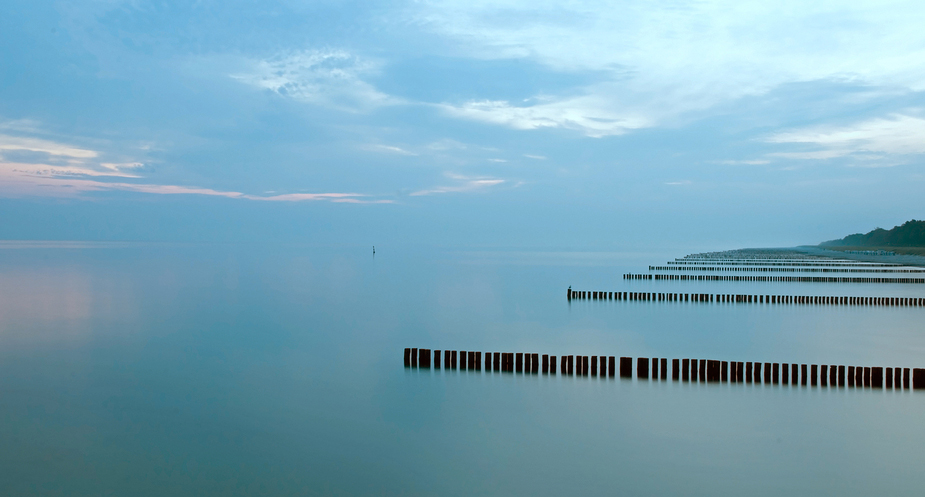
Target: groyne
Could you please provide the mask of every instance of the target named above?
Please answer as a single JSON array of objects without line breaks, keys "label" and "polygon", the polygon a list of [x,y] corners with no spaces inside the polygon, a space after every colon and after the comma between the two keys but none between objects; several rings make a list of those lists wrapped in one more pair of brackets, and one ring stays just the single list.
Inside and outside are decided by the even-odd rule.
[{"label": "groyne", "polygon": [[925,284],[925,278],[899,277],[895,278],[877,277],[848,277],[826,276],[754,276],[732,275],[700,275],[678,274],[623,274],[623,280],[653,280],[686,281],[732,281],[739,282],[743,281],[756,282],[801,282],[824,283],[896,283]]},{"label": "groyne", "polygon": [[807,387],[900,389],[925,389],[925,368],[835,365],[741,361],[727,361],[688,358],[678,359],[640,357],[636,358],[601,355],[555,355],[532,353],[454,351],[419,348],[404,348],[404,364],[406,368],[482,371],[502,373],[555,375],[650,380],[715,383],[740,383],[784,385]]},{"label": "groyne", "polygon": [[683,302],[743,303],[754,304],[832,305],[859,306],[886,306],[919,307],[925,306],[925,298],[907,297],[885,297],[794,295],[738,294],[684,293],[636,292],[582,291],[567,289],[567,300],[617,300]]}]

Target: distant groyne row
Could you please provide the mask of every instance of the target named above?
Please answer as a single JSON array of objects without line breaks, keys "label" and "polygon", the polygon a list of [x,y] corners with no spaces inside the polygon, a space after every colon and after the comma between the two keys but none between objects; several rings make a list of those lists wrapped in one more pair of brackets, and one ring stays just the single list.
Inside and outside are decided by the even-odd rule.
[{"label": "distant groyne row", "polygon": [[848,268],[810,267],[774,267],[752,266],[707,266],[691,265],[681,266],[670,265],[668,266],[649,266],[649,271],[704,271],[727,272],[792,272],[837,273],[882,273],[889,274],[916,273],[918,274],[925,273],[925,269],[915,268]]},{"label": "distant groyne row", "polygon": [[806,262],[802,259],[793,261],[775,260],[774,262],[764,261],[757,262],[750,260],[714,259],[703,259],[701,260],[681,260],[669,261],[665,264],[672,265],[705,265],[752,266],[782,266],[791,267],[795,266],[804,267],[902,267],[902,265],[897,263],[878,263],[855,261],[840,260],[832,262],[826,262],[822,260],[818,260],[813,262]]},{"label": "distant groyne row", "polygon": [[827,296],[770,295],[734,294],[678,293],[634,292],[582,291],[567,289],[567,300],[619,300],[642,301],[697,302],[777,304],[830,305],[861,306],[888,306],[921,307],[925,306],[925,298],[897,297],[873,297]]},{"label": "distant groyne row", "polygon": [[[634,367],[633,358],[612,356],[599,356],[563,355],[558,360],[559,376],[611,377],[634,378],[641,380],[668,380],[690,382],[757,383],[808,386],[813,387],[853,387],[899,389],[925,389],[925,368],[875,367],[759,362],[743,362],[700,359],[672,359],[662,358],[636,358]],[[404,365],[409,368],[442,369],[457,370],[488,371],[509,373],[557,375],[557,356],[549,354],[459,351],[404,348]]]},{"label": "distant groyne row", "polygon": [[756,282],[802,282],[825,283],[898,283],[925,284],[925,278],[910,278],[906,277],[898,278],[866,277],[847,277],[799,276],[750,276],[728,275],[699,275],[677,274],[623,274],[623,280],[663,280],[686,281],[734,281],[739,282],[743,281]]}]

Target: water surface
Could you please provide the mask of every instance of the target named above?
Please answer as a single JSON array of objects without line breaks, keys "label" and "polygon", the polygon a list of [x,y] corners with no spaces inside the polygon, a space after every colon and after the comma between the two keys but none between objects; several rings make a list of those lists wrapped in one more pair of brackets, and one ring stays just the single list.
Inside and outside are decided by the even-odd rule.
[{"label": "water surface", "polygon": [[23,244],[0,248],[0,493],[7,495],[411,495],[534,494],[837,495],[914,494],[925,485],[917,460],[925,438],[921,420],[925,394],[906,391],[690,383],[411,369],[402,367],[403,347],[442,349],[906,367],[925,367],[924,309],[681,303],[565,300],[565,288],[629,291],[887,296],[925,296],[921,285],[626,281],[620,276],[686,254],[660,250],[593,253],[376,247],[333,248],[247,245]]}]

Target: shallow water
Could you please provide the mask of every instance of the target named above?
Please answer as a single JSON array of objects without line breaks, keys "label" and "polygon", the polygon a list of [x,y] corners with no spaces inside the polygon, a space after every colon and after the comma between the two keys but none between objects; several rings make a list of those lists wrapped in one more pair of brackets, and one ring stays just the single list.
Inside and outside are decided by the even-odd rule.
[{"label": "shallow water", "polygon": [[343,494],[347,495],[621,493],[644,495],[914,494],[925,484],[917,459],[925,436],[920,420],[925,394],[907,391],[650,381],[412,369],[402,367],[403,347],[465,350],[812,363],[925,368],[925,308],[703,304],[679,302],[566,301],[565,288],[629,291],[887,296],[925,296],[925,285],[626,281],[620,276],[685,254],[661,250],[591,253],[428,249],[380,246],[374,258],[368,248],[269,247],[260,245],[30,244],[0,249],[0,495],[229,495]]}]

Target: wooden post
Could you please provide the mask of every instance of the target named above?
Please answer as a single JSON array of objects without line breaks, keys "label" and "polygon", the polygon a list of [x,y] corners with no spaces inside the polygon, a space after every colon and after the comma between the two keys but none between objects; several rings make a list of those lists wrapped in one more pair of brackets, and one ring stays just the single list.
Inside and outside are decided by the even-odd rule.
[{"label": "wooden post", "polygon": [[[903,368],[903,389],[910,389],[910,368]],[[922,377],[922,386],[921,388],[925,387],[925,377]]]},{"label": "wooden post", "polygon": [[591,356],[590,358],[591,362],[590,369],[591,376],[597,376],[598,358],[597,356]]},{"label": "wooden post", "polygon": [[445,351],[444,352],[444,369],[449,369],[451,366],[451,351],[447,350]]},{"label": "wooden post", "polygon": [[781,369],[781,383],[785,385],[789,384],[789,364],[787,363],[783,363]]},{"label": "wooden post", "polygon": [[418,349],[416,348],[412,348],[411,351],[411,367],[418,367],[418,356],[419,358]]},{"label": "wooden post", "polygon": [[845,385],[845,366],[843,365],[839,365],[838,368],[838,386],[840,387],[844,387]]},{"label": "wooden post", "polygon": [[501,358],[501,353],[497,352],[496,351],[493,355],[493,370],[497,372],[502,370],[500,356]]},{"label": "wooden post", "polygon": [[481,369],[481,357],[482,353],[480,352],[475,352],[475,356],[474,360],[475,370],[480,371]]},{"label": "wooden post", "polygon": [[680,360],[678,359],[672,359],[672,380],[677,382],[680,378]]},{"label": "wooden post", "polygon": [[864,367],[863,378],[864,387],[867,388],[871,387],[871,368],[869,367]]},{"label": "wooden post", "polygon": [[888,366],[885,370],[884,387],[888,389],[893,389],[893,368]]},{"label": "wooden post", "polygon": [[871,367],[871,388],[883,388],[883,367]]},{"label": "wooden post", "polygon": [[419,355],[420,353],[419,362],[419,368],[425,368],[429,369],[431,366],[430,349],[419,349]]},{"label": "wooden post", "polygon": [[468,355],[467,351],[460,351],[459,354],[459,369],[461,370],[465,370],[467,369],[468,361]]},{"label": "wooden post", "polygon": [[831,365],[829,369],[829,378],[830,378],[829,382],[830,386],[835,387],[837,384],[837,366],[835,365]]},{"label": "wooden post", "polygon": [[661,364],[661,371],[660,375],[661,380],[667,380],[668,369],[667,366],[667,358],[663,358],[660,360]]},{"label": "wooden post", "polygon": [[801,385],[806,387],[807,383],[807,365],[802,363],[801,368]]},{"label": "wooden post", "polygon": [[707,360],[707,382],[719,382],[721,377],[720,372],[720,361],[716,360]]},{"label": "wooden post", "polygon": [[745,369],[745,382],[748,383],[752,383],[753,381],[753,366],[752,362],[746,362]]},{"label": "wooden post", "polygon": [[440,369],[441,365],[441,359],[440,350],[434,350],[433,361],[435,370],[436,369]]},{"label": "wooden post", "polygon": [[552,355],[554,356],[550,356],[550,374],[555,375],[556,373],[556,356]]},{"label": "wooden post", "polygon": [[409,348],[405,348],[404,351],[404,366],[406,367],[410,367],[411,365],[411,349]]},{"label": "wooden post", "polygon": [[772,383],[777,384],[779,383],[779,372],[780,364],[776,363],[773,363]]},{"label": "wooden post", "polygon": [[523,353],[516,353],[516,362],[515,364],[516,372],[521,373],[523,372],[524,361],[523,357]]},{"label": "wooden post", "polygon": [[689,375],[690,373],[690,360],[688,359],[683,359],[682,364],[682,380],[685,381],[689,381],[690,377]]},{"label": "wooden post", "polygon": [[632,378],[632,358],[628,357],[620,357],[620,376],[624,378]]},{"label": "wooden post", "polygon": [[609,356],[608,358],[609,372],[609,377],[614,377],[616,372],[615,361],[615,356]]},{"label": "wooden post", "polygon": [[754,382],[757,383],[761,383],[761,367],[762,363],[758,362],[754,362]]},{"label": "wooden post", "polygon": [[818,366],[814,364],[812,365],[811,366],[811,373],[810,380],[811,386],[817,386],[818,374]]},{"label": "wooden post", "polygon": [[822,386],[828,386],[828,366],[826,365],[821,365],[820,384]]},{"label": "wooden post", "polygon": [[549,355],[545,353],[542,357],[542,370],[543,374],[548,374],[549,372]]},{"label": "wooden post", "polygon": [[561,360],[560,373],[562,375],[566,375],[567,373],[567,369],[568,361],[567,356],[561,356]]},{"label": "wooden post", "polygon": [[568,367],[568,375],[573,375],[574,373],[574,356],[569,354],[567,363]]},{"label": "wooden post", "polygon": [[855,386],[861,389],[864,385],[864,368],[858,365],[855,369]]},{"label": "wooden post", "polygon": [[730,372],[730,383],[734,383],[738,382],[738,378],[737,374],[738,370],[738,363],[734,361],[730,364],[731,371]]},{"label": "wooden post", "polygon": [[533,355],[532,353],[531,364],[531,373],[534,374],[538,374],[539,370],[539,354],[535,353]]},{"label": "wooden post", "polygon": [[736,371],[736,382],[740,383],[744,382],[744,376],[745,370],[744,363],[742,362],[737,362]]},{"label": "wooden post", "polygon": [[651,363],[652,370],[652,374],[651,376],[653,380],[654,380],[658,379],[659,371],[659,366],[658,359],[656,358],[652,358]]},{"label": "wooden post", "polygon": [[792,364],[791,367],[791,384],[795,386],[798,382],[799,373],[798,370],[798,364]]},{"label": "wooden post", "polygon": [[458,357],[457,350],[456,352],[455,350],[451,352],[451,369],[457,369],[457,363]]},{"label": "wooden post", "polygon": [[764,363],[764,383],[769,384],[770,384],[772,379],[771,376],[771,363]]},{"label": "wooden post", "polygon": [[637,358],[637,379],[649,379],[649,358]]}]

